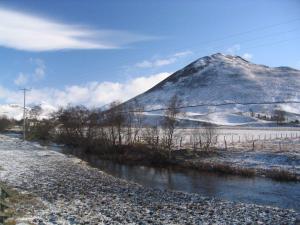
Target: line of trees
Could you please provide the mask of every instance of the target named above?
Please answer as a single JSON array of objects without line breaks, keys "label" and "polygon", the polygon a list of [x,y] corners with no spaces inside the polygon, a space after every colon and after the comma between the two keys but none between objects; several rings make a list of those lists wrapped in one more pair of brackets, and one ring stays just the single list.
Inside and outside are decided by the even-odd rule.
[{"label": "line of trees", "polygon": [[271,121],[277,121],[275,122],[279,125],[282,124],[287,121],[286,114],[287,113],[283,110],[279,109],[275,109],[272,114],[268,116],[269,115],[262,115],[259,113],[253,113],[255,112],[251,109],[250,108],[250,113],[251,117],[255,117],[262,120]]},{"label": "line of trees", "polygon": [[[172,159],[172,152],[175,146],[174,141],[179,123],[179,120],[183,113],[180,109],[182,102],[178,96],[174,95],[167,104],[163,119],[155,125],[146,125],[145,120],[144,108],[138,101],[134,101],[129,104],[123,104],[119,102],[114,102],[110,104],[108,109],[103,110],[99,109],[89,109],[83,106],[70,106],[63,108],[52,114],[50,118],[46,119],[39,118],[41,114],[41,108],[38,106],[32,108],[28,114],[27,129],[27,136],[29,139],[50,140],[81,148],[87,153],[93,153],[105,155],[126,150],[137,150],[142,149],[161,158],[168,160]],[[214,131],[212,126],[206,129],[199,131],[201,146],[204,149],[208,149],[212,146]]]}]

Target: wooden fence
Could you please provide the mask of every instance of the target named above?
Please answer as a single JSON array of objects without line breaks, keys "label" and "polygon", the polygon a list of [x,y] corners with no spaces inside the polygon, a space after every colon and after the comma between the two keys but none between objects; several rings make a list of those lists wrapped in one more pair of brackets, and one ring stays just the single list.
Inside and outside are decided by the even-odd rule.
[{"label": "wooden fence", "polygon": [[[267,131],[261,131],[257,133],[252,132],[250,133],[242,133],[244,134],[217,132],[211,137],[212,146],[214,146],[223,149],[238,148],[242,148],[254,150],[261,150],[267,147],[274,149],[280,150],[288,149],[289,147],[298,148],[300,151],[300,131],[292,131],[276,132],[276,130],[271,130]],[[173,144],[174,150],[179,149],[185,148],[196,149],[201,149],[205,143],[205,137],[203,138],[200,133],[196,134],[186,133],[182,133],[178,132],[175,136],[173,140]],[[139,143],[145,143],[162,144],[164,140],[162,137],[156,136],[154,137],[140,136],[137,138]]]}]

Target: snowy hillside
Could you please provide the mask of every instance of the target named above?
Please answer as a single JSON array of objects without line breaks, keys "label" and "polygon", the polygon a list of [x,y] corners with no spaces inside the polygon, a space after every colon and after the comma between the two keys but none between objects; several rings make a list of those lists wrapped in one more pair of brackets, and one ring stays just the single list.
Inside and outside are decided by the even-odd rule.
[{"label": "snowy hillside", "polygon": [[[213,55],[204,57],[197,60],[180,70],[176,72],[146,92],[128,101],[126,105],[136,99],[148,109],[164,108],[170,98],[176,93],[182,100],[184,105],[207,104],[216,104],[228,102],[238,103],[253,102],[280,101],[300,101],[300,71],[286,67],[277,67],[273,68],[262,65],[253,64],[238,56],[225,55],[218,53]],[[271,115],[275,109],[281,109],[287,113],[289,120],[298,119],[300,114],[300,104],[283,104],[281,105],[231,105],[220,107],[209,107],[187,108],[185,118],[198,121],[210,121],[219,124],[227,125],[254,124],[270,123],[270,122],[253,117],[250,112],[252,111],[257,115]],[[150,114],[160,114],[163,112],[154,112]]]}]

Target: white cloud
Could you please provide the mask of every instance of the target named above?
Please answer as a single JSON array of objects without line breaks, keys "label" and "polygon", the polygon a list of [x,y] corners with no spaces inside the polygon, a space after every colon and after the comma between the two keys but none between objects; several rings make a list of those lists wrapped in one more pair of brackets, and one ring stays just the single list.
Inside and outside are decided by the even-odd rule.
[{"label": "white cloud", "polygon": [[240,44],[235,44],[231,46],[228,48],[227,48],[226,52],[229,54],[234,55],[238,54],[237,53],[241,48]]},{"label": "white cloud", "polygon": [[30,57],[30,62],[35,66],[34,70],[32,74],[25,74],[22,72],[21,71],[15,79],[14,82],[17,86],[23,86],[30,82],[35,82],[39,81],[45,77],[45,74],[46,66],[43,60],[38,58],[35,59],[31,58]]},{"label": "white cloud", "polygon": [[243,58],[247,60],[251,60],[253,57],[253,55],[249,53],[244,53],[242,56]]},{"label": "white cloud", "polygon": [[35,81],[38,81],[44,78],[45,76],[46,65],[45,64],[43,60],[38,58],[36,59],[32,59],[31,57],[30,61],[37,67],[34,69],[33,78]]},{"label": "white cloud", "polygon": [[140,41],[151,40],[155,38],[152,37],[130,33],[131,32],[112,30],[95,30],[82,26],[70,25],[25,13],[4,8],[0,8],[0,46],[21,50],[32,51],[49,51],[65,49],[113,49],[122,47],[124,45]]},{"label": "white cloud", "polygon": [[193,54],[193,52],[189,50],[186,51],[178,52],[173,55],[176,57],[182,57],[187,56]]},{"label": "white cloud", "polygon": [[241,54],[241,45],[239,44],[235,44],[226,49],[226,53],[230,54],[231,55],[241,55],[241,57],[247,60],[252,60],[253,56],[252,54],[245,52],[247,53]]},{"label": "white cloud", "polygon": [[45,72],[44,68],[40,67],[37,67],[34,72],[34,78],[37,80],[42,80],[40,79],[44,78],[45,74]]},{"label": "white cloud", "polygon": [[[53,88],[33,89],[27,94],[27,100],[28,104],[39,104],[46,105],[48,109],[53,109],[70,104],[82,104],[91,107],[99,107],[116,100],[125,101],[133,97],[146,91],[161,81],[168,77],[171,73],[164,72],[147,76],[143,76],[132,79],[124,83],[112,82],[92,82],[82,85],[76,85],[68,86],[61,90]],[[18,91],[11,91],[0,86],[0,101],[1,99],[7,104],[15,104],[22,105],[22,92]]]},{"label": "white cloud", "polygon": [[153,68],[160,67],[172,64],[178,61],[179,59],[187,56],[193,54],[191,51],[185,51],[181,52],[178,52],[165,58],[156,59],[150,60],[145,60],[141,62],[135,64],[136,67],[143,68]]},{"label": "white cloud", "polygon": [[14,83],[18,86],[21,86],[27,84],[28,80],[28,75],[22,74],[24,73],[19,73],[19,74],[15,80],[14,79]]}]

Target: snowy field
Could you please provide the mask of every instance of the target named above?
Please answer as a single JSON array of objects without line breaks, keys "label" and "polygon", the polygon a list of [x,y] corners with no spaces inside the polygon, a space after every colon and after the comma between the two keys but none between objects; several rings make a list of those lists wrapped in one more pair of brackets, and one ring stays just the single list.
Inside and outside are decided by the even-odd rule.
[{"label": "snowy field", "polygon": [[31,193],[43,207],[35,208],[25,208],[23,217],[17,220],[27,223],[40,224],[294,224],[297,216],[294,211],[251,204],[243,204],[202,197],[196,194],[190,194],[152,189],[148,188],[116,178],[89,166],[77,158],[59,153],[51,148],[27,142],[23,143],[17,138],[0,135],[0,180],[15,188],[22,193]]}]

